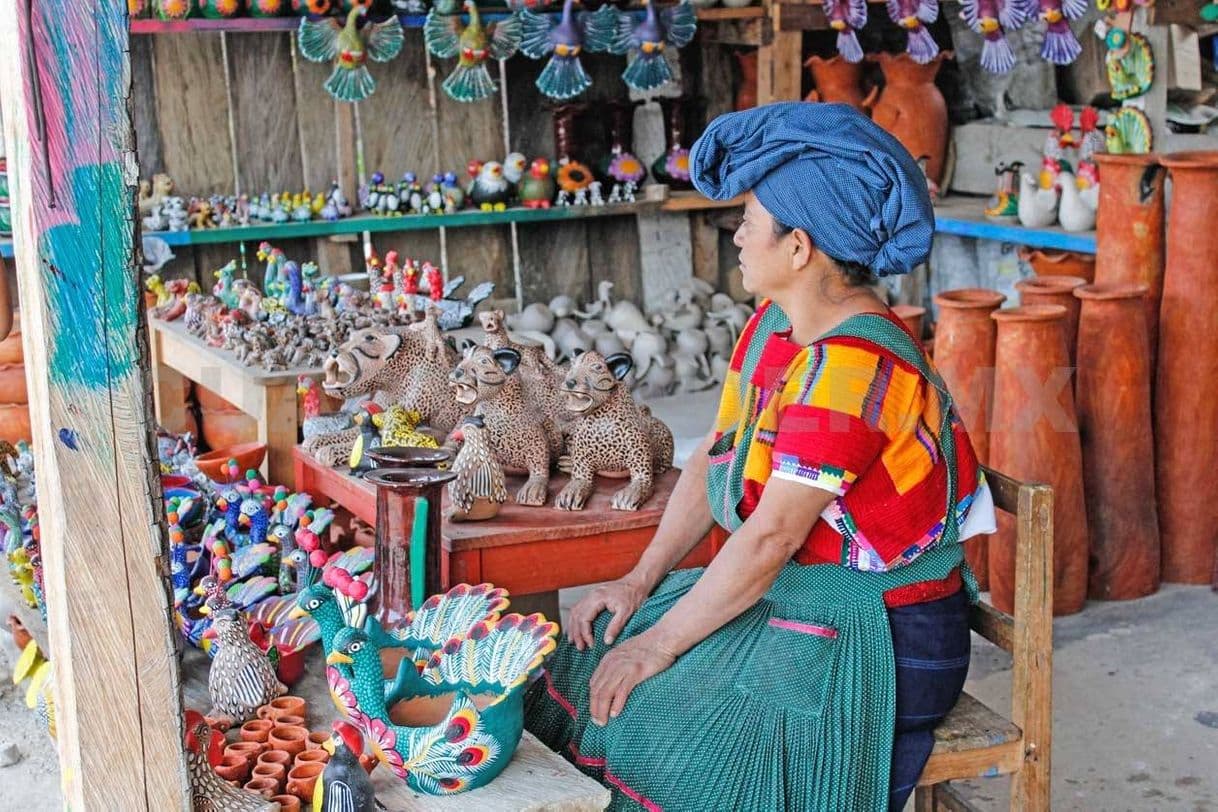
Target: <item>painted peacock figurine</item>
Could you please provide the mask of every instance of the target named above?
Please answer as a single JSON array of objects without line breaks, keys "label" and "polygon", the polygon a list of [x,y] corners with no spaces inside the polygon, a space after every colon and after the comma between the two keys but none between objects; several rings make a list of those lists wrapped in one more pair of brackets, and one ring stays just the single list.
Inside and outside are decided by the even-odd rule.
[{"label": "painted peacock figurine", "polygon": [[644,19],[636,25],[628,14],[619,14],[619,27],[612,51],[618,54],[631,54],[633,58],[622,75],[623,82],[636,91],[651,91],[671,81],[672,73],[664,54],[668,44],[680,49],[691,41],[697,30],[696,13],[688,0],[684,0],[657,12],[654,0],[643,0],[645,7]]},{"label": "painted peacock figurine", "polygon": [[464,0],[463,5],[469,16],[469,22],[463,25],[459,14],[446,16],[433,7],[428,13],[424,27],[424,37],[428,51],[440,58],[458,57],[458,65],[442,84],[444,92],[452,99],[462,102],[475,102],[491,96],[497,89],[486,67],[487,59],[504,60],[515,54],[521,39],[521,19],[514,13],[498,22],[483,25],[475,0]]},{"label": "painted peacock figurine", "polygon": [[317,62],[334,61],[334,69],[323,86],[337,100],[350,102],[362,101],[373,93],[376,83],[365,65],[369,58],[377,62],[386,62],[397,56],[404,44],[404,34],[396,14],[381,22],[368,22],[360,28],[359,23],[367,14],[370,1],[366,3],[357,2],[348,13],[344,25],[332,18],[311,19],[307,17],[302,18],[298,32],[298,41],[301,53],[308,59]]},{"label": "painted peacock figurine", "polygon": [[605,4],[595,12],[573,13],[574,0],[565,0],[560,18],[525,10],[520,11],[522,31],[521,51],[531,59],[539,60],[550,56],[549,60],[535,84],[544,95],[557,100],[570,99],[584,92],[592,83],[580,60],[581,53],[585,48],[592,52],[609,51],[614,44],[618,29],[618,13],[611,5]]}]

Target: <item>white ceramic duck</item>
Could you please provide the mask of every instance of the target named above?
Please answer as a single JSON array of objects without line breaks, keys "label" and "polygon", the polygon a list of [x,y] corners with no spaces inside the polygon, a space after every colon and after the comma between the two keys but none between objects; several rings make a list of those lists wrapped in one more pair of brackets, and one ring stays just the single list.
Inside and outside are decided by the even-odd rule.
[{"label": "white ceramic duck", "polygon": [[1041,189],[1034,177],[1027,173],[1021,173],[1018,215],[1021,224],[1029,228],[1043,228],[1053,225],[1057,218],[1059,191],[1055,188]]},{"label": "white ceramic duck", "polygon": [[1084,190],[1080,189],[1075,177],[1072,173],[1064,171],[1059,174],[1057,184],[1061,193],[1060,205],[1058,214],[1061,226],[1067,231],[1072,232],[1090,231],[1095,228],[1096,218],[1096,206],[1098,202],[1098,186],[1092,186]]}]

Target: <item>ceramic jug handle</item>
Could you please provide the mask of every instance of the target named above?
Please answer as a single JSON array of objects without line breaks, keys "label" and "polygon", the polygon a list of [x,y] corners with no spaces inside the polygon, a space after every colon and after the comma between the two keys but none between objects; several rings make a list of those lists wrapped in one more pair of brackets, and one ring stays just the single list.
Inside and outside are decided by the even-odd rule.
[{"label": "ceramic jug handle", "polygon": [[1146,203],[1155,192],[1155,184],[1156,176],[1161,170],[1165,172],[1165,168],[1161,164],[1155,163],[1146,167],[1141,177],[1139,185],[1139,203]]},{"label": "ceramic jug handle", "polygon": [[871,90],[861,103],[861,107],[869,113],[871,112],[878,99],[881,90],[881,86],[877,84]]}]

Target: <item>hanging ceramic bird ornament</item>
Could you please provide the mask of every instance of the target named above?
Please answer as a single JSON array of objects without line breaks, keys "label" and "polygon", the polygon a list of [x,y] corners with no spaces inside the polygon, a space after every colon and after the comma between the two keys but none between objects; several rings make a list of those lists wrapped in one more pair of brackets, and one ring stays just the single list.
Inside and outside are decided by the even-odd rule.
[{"label": "hanging ceramic bird ornament", "polygon": [[857,31],[863,28],[867,21],[866,0],[825,0],[824,10],[831,29],[838,32],[836,45],[839,53],[848,63],[859,63],[863,58],[864,54],[857,37]]},{"label": "hanging ceramic bird ornament", "polygon": [[[966,23],[974,32],[983,35],[983,44],[980,62],[983,68],[990,73],[1007,73],[1015,66],[1016,58],[1005,36],[1007,31],[1018,29],[1026,22],[1032,11],[1028,0],[967,0],[962,5],[961,14]],[[1056,2],[1059,0],[1042,0],[1042,2]]]},{"label": "hanging ceramic bird ornament", "polygon": [[574,0],[566,0],[559,18],[524,10],[520,12],[522,27],[521,51],[528,57],[537,60],[550,56],[549,61],[535,84],[544,95],[557,100],[569,99],[579,95],[591,86],[591,81],[579,60],[583,49],[595,52],[610,50],[617,34],[618,14],[611,6],[604,5],[594,13],[581,13],[577,15],[573,12]]},{"label": "hanging ceramic bird ornament", "polygon": [[434,7],[428,14],[424,27],[424,38],[430,53],[441,58],[458,57],[458,65],[442,84],[445,93],[455,101],[472,102],[489,97],[495,92],[496,87],[486,67],[487,59],[504,60],[516,52],[521,36],[520,18],[513,14],[496,23],[483,26],[479,12],[474,0],[465,0],[464,7],[468,12],[470,22],[462,27],[461,15],[442,15]]},{"label": "hanging ceramic bird ornament", "polygon": [[941,50],[925,26],[937,20],[939,12],[938,0],[886,0],[887,10],[892,21],[907,31],[907,53],[917,64],[929,64]]},{"label": "hanging ceramic bird ornament", "polygon": [[1041,52],[1042,58],[1053,64],[1061,66],[1071,64],[1081,53],[1082,47],[1069,25],[1069,21],[1076,20],[1082,17],[1088,9],[1088,0],[1038,0],[1038,17],[1047,24]]},{"label": "hanging ceramic bird ornament", "polygon": [[318,62],[333,61],[335,67],[323,87],[336,99],[350,102],[361,101],[369,97],[377,85],[365,66],[367,59],[383,63],[393,58],[402,50],[404,35],[396,14],[381,22],[368,22],[360,29],[357,24],[367,13],[369,4],[356,4],[347,14],[346,23],[342,25],[334,18],[311,19],[307,17],[301,19],[297,37],[301,53],[309,60]]},{"label": "hanging ceramic bird ornament", "polygon": [[663,54],[668,44],[680,49],[688,44],[696,32],[696,14],[691,4],[685,0],[657,12],[654,2],[644,0],[645,10],[643,20],[636,25],[629,14],[619,14],[618,36],[612,50],[618,54],[633,53],[633,58],[621,77],[630,88],[639,91],[651,91],[672,80],[671,70]]}]

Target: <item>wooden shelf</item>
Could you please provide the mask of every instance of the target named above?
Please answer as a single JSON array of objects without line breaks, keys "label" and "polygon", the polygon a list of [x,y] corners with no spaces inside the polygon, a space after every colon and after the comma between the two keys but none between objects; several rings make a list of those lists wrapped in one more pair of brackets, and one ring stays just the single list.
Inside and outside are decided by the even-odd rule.
[{"label": "wooden shelf", "polygon": [[1077,233],[1068,232],[1058,227],[1039,229],[1026,228],[1018,223],[995,223],[986,219],[983,212],[987,202],[985,198],[951,197],[941,200],[935,207],[937,233],[1018,244],[1027,246],[1091,254],[1096,254],[1096,235],[1094,231]]},{"label": "wooden shelf", "polygon": [[697,10],[697,19],[701,21],[710,22],[761,18],[765,16],[765,10],[760,6],[748,6],[741,8],[709,8]]},{"label": "wooden shelf", "polygon": [[706,198],[696,191],[679,191],[670,193],[668,200],[662,204],[661,210],[668,212],[683,212],[720,209],[737,207],[743,205],[743,195],[724,201],[713,200]]}]

